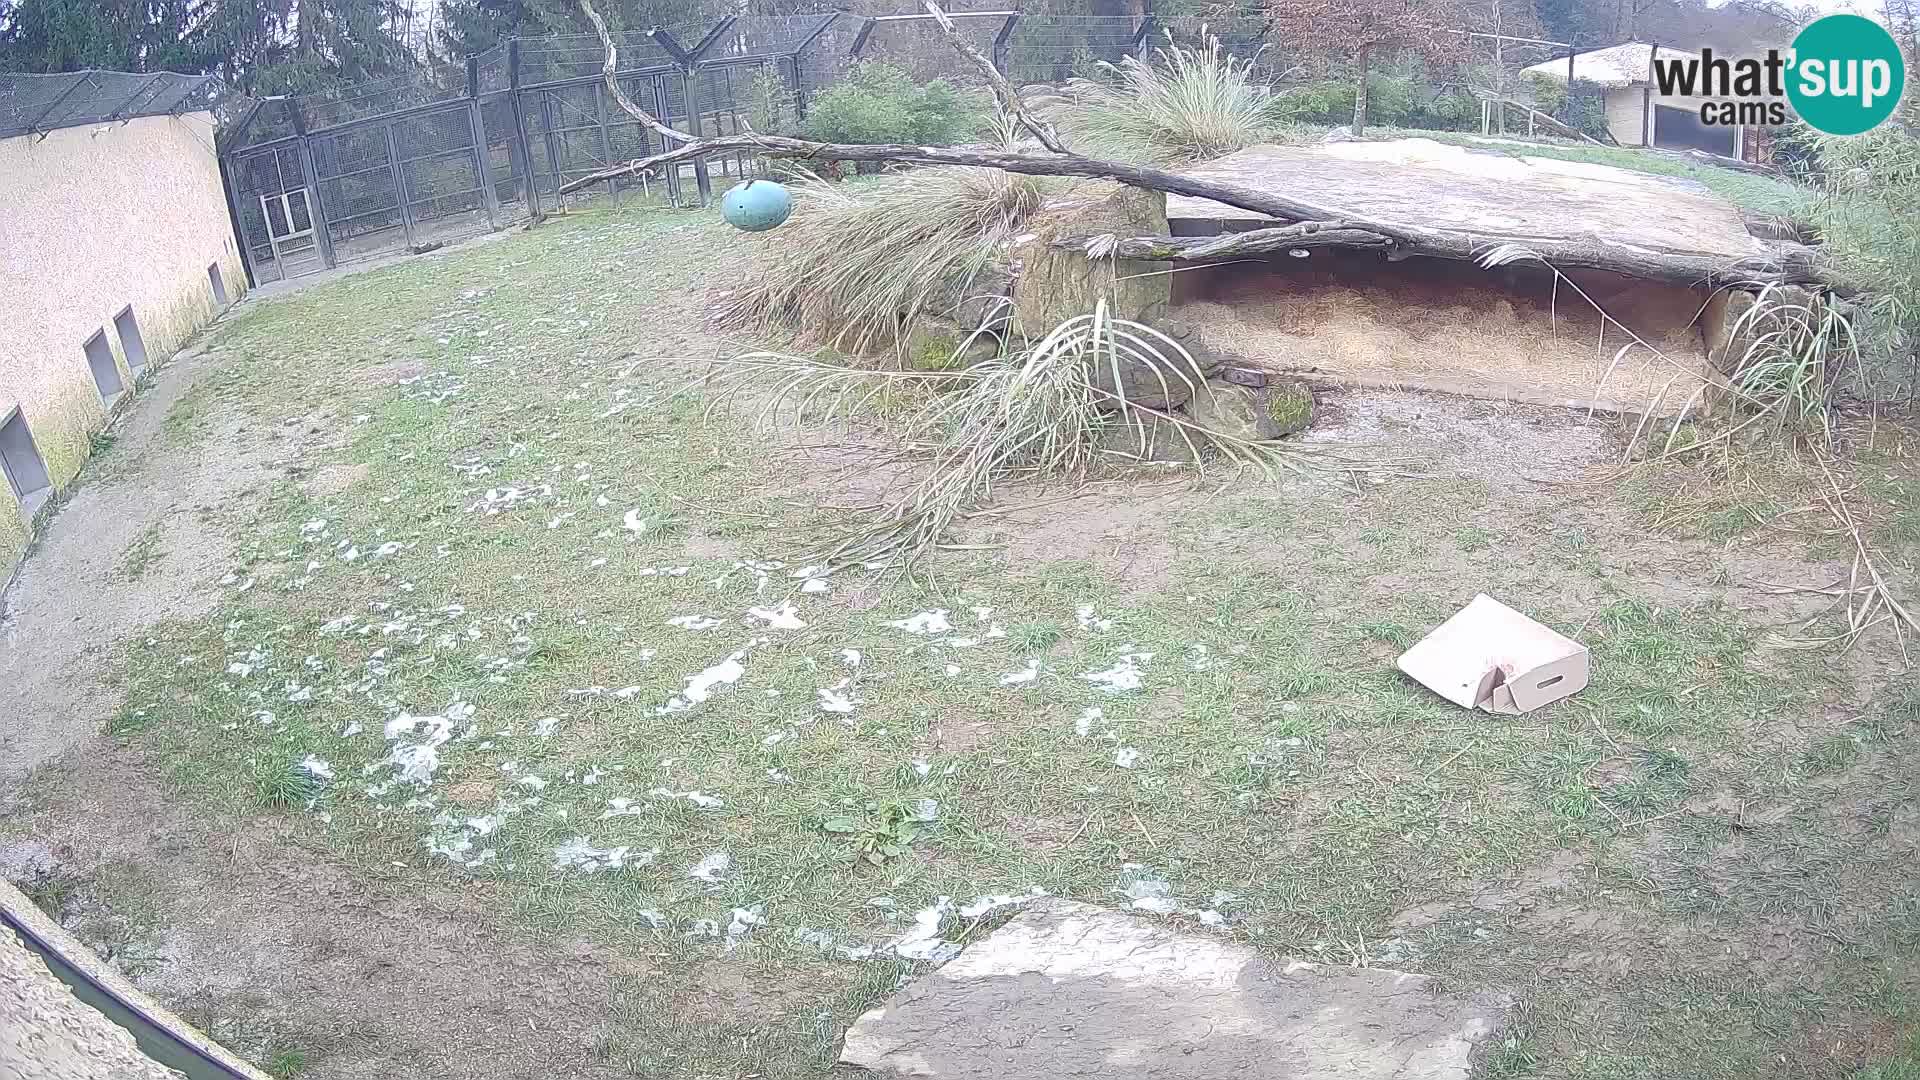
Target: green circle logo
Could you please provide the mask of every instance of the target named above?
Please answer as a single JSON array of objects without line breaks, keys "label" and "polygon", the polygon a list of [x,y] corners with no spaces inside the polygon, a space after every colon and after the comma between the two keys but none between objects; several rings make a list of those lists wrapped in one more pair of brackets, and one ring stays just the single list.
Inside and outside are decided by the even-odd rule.
[{"label": "green circle logo", "polygon": [[1794,40],[1787,81],[1787,95],[1798,115],[1811,126],[1830,135],[1854,135],[1868,131],[1887,120],[1902,97],[1906,73],[1902,53],[1889,31],[1873,20],[1858,15],[1840,14],[1823,17],[1806,26]]}]

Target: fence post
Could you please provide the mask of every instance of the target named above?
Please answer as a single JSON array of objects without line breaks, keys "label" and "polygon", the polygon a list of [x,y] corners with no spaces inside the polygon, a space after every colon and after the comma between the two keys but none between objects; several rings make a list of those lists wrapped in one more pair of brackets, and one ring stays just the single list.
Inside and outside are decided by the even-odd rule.
[{"label": "fence post", "polygon": [[218,160],[231,225],[246,276],[249,289],[257,287],[260,283],[239,209],[238,180],[236,174],[239,167],[239,157],[230,146]]},{"label": "fence post", "polygon": [[[607,107],[606,92],[603,82],[595,82],[594,86],[599,130],[602,165],[609,168],[613,163]],[[616,181],[610,177],[607,183],[607,191],[610,196],[617,193]]]},{"label": "fence post", "polygon": [[1654,114],[1651,99],[1651,82],[1653,78],[1653,60],[1657,55],[1659,47],[1656,40],[1650,47],[1650,60],[1647,83],[1643,84],[1642,99],[1642,147],[1653,148],[1656,133],[1654,125]]},{"label": "fence post", "polygon": [[1568,45],[1569,51],[1567,77],[1567,93],[1563,101],[1563,115],[1561,119],[1570,126],[1573,126],[1574,118],[1575,68],[1575,58],[1577,54],[1577,34],[1569,34]]},{"label": "fence post", "polygon": [[521,189],[532,220],[539,221],[542,217],[537,186],[534,177],[521,93],[521,42],[517,36],[508,40],[509,102],[514,127],[512,149],[516,151],[520,165]]},{"label": "fence post", "polygon": [[317,170],[312,153],[303,112],[296,97],[287,97],[286,102],[296,135],[296,151],[300,164],[303,182],[312,197],[307,202],[317,247],[326,268],[335,268],[336,261],[322,192],[318,185]]},{"label": "fence post", "polygon": [[466,61],[466,73],[469,123],[477,178],[483,193],[483,201],[491,231],[499,229],[497,194],[491,171],[490,145],[486,136],[479,95],[478,59],[470,56]]},{"label": "fence post", "polygon": [[404,169],[400,158],[392,124],[388,124],[383,127],[389,158],[390,170],[401,215],[401,220],[407,248],[411,250],[417,246],[414,224],[406,189]]},{"label": "fence post", "polygon": [[1017,12],[1006,17],[992,44],[992,67],[1003,76],[1007,73],[1006,54],[1009,40],[1022,15]]},{"label": "fence post", "polygon": [[556,125],[551,90],[541,90],[541,114],[543,129],[543,139],[555,187],[554,202],[556,210],[564,210],[565,201],[560,192],[565,180],[558,138],[555,129]]},{"label": "fence post", "polygon": [[[682,70],[683,101],[687,111],[687,132],[697,139],[702,136],[697,74],[695,69],[689,67]],[[705,158],[695,158],[694,167],[698,205],[703,208],[710,203],[712,191],[711,181]]]},{"label": "fence post", "polygon": [[[654,115],[670,125],[671,121],[668,107],[666,78],[663,74],[651,77],[655,106]],[[680,200],[680,168],[677,162],[667,166],[663,171],[663,178],[666,185],[669,205],[678,207]],[[664,135],[661,139],[661,148],[662,152],[671,149]]]}]

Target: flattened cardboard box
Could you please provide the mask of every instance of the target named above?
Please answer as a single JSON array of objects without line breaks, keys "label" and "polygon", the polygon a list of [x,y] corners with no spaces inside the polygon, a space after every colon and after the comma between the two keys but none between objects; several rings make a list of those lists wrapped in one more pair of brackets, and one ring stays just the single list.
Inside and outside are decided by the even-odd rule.
[{"label": "flattened cardboard box", "polygon": [[1577,692],[1589,684],[1589,653],[1586,647],[1482,593],[1403,654],[1396,664],[1402,672],[1459,706],[1503,714],[1521,714]]}]

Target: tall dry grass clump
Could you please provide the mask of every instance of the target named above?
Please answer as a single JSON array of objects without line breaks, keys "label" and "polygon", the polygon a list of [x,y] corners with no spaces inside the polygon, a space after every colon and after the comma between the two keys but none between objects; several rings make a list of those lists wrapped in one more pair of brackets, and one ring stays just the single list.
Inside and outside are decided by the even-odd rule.
[{"label": "tall dry grass clump", "polygon": [[1272,139],[1281,123],[1279,99],[1253,77],[1254,58],[1236,59],[1226,53],[1216,36],[1206,35],[1201,46],[1187,47],[1172,43],[1156,52],[1157,60],[1145,61],[1126,56],[1119,65],[1101,64],[1119,78],[1112,84],[1088,80],[1077,85],[1077,99],[1065,125],[1079,149],[1097,155],[1165,165],[1212,158]]},{"label": "tall dry grass clump", "polygon": [[[905,571],[948,542],[955,524],[988,502],[996,488],[1012,480],[1076,480],[1098,459],[1102,437],[1143,448],[1170,425],[1196,464],[1204,447],[1229,463],[1308,471],[1316,448],[1226,435],[1127,398],[1118,372],[1124,367],[1148,370],[1166,390],[1179,385],[1189,394],[1210,392],[1200,366],[1180,344],[1146,325],[1109,316],[1103,300],[1093,312],[1068,318],[1037,342],[1009,345],[993,358],[946,372],[860,371],[821,360],[762,351],[722,361],[708,385],[723,403],[741,394],[757,401],[762,419],[787,410],[815,423],[865,415],[890,426],[889,436],[924,464],[916,480],[883,502],[847,517],[826,549],[806,557],[835,568],[853,565]],[[917,395],[892,393],[902,388],[923,391],[918,406],[891,416],[879,404]]]},{"label": "tall dry grass clump", "polygon": [[749,331],[798,330],[824,345],[847,354],[862,355],[895,351],[913,324],[944,298],[969,296],[1056,185],[1047,178],[1022,176],[986,168],[946,166],[916,169],[852,187],[811,178],[794,185],[800,209],[773,237],[776,243],[759,278],[728,296],[717,313],[722,322]]}]

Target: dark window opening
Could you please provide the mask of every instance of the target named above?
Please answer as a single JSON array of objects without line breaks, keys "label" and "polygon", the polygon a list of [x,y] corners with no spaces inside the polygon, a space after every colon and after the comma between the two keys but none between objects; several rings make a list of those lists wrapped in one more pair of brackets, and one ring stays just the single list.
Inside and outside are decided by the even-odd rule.
[{"label": "dark window opening", "polygon": [[99,331],[87,340],[83,347],[86,360],[103,402],[109,402],[124,389],[118,367],[104,331]]},{"label": "dark window opening", "polygon": [[138,322],[130,305],[115,316],[113,321],[129,371],[137,375],[144,369],[148,361],[148,356]]},{"label": "dark window opening", "polygon": [[30,515],[51,489],[51,482],[43,461],[34,443],[23,414],[16,406],[0,424],[0,473],[4,473],[8,485]]},{"label": "dark window opening", "polygon": [[216,304],[223,306],[229,302],[221,271],[217,263],[212,263],[208,266],[207,271]]}]

